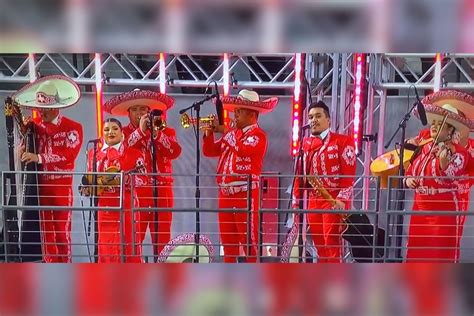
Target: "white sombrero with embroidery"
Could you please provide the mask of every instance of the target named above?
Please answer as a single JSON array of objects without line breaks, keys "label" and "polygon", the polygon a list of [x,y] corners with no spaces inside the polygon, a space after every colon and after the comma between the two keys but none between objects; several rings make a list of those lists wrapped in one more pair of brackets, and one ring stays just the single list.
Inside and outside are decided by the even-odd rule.
[{"label": "white sombrero with embroidery", "polygon": [[60,75],[53,75],[40,78],[31,83],[26,85],[14,94],[12,97],[20,106],[36,108],[65,108],[73,105],[77,103],[81,95],[80,89],[76,83],[68,77]]},{"label": "white sombrero with embroidery", "polygon": [[[430,123],[434,120],[442,121],[447,115],[446,123],[447,123],[455,127],[458,132],[464,133],[469,130],[474,128],[474,121],[467,119],[463,113],[453,106],[449,104],[445,104],[441,106],[430,104],[424,104],[428,123]],[[418,111],[414,111],[416,115],[419,116]]]},{"label": "white sombrero with embroidery", "polygon": [[422,104],[427,105],[431,104],[442,107],[447,104],[455,108],[463,113],[467,119],[474,120],[474,97],[471,95],[460,91],[454,90],[441,90],[427,96],[422,99]]},{"label": "white sombrero with embroidery", "polygon": [[[177,236],[168,243],[159,255],[158,262],[177,263],[185,263],[187,262],[192,263],[196,255],[195,234],[191,233],[188,233]],[[200,234],[199,255],[199,263],[208,263],[212,262],[214,255],[214,249],[209,238],[204,235]]]},{"label": "white sombrero with embroidery", "polygon": [[129,108],[136,105],[145,105],[151,110],[160,110],[164,112],[171,108],[174,104],[174,99],[168,95],[153,91],[136,89],[135,90],[123,93],[113,97],[104,104],[105,111],[113,115],[123,116],[127,116]]},{"label": "white sombrero with embroidery", "polygon": [[233,111],[237,108],[245,108],[257,111],[264,114],[273,111],[276,106],[278,102],[278,98],[274,97],[261,101],[257,92],[244,89],[239,92],[238,96],[232,97],[234,96],[222,97],[223,108],[229,111]]}]

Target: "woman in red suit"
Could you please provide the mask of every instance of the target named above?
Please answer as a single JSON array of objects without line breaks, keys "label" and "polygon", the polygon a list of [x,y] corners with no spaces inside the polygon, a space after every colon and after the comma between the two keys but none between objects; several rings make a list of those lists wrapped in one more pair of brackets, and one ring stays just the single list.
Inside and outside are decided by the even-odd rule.
[{"label": "woman in red suit", "polygon": [[[101,179],[101,174],[97,183],[105,183],[110,184],[99,187],[99,208],[108,208],[108,210],[98,210],[98,249],[99,263],[132,262],[141,262],[141,249],[137,235],[133,236],[133,232],[139,231],[137,226],[133,231],[133,226],[139,216],[133,215],[136,220],[132,221],[131,205],[132,201],[131,190],[131,181],[134,181],[133,186],[142,186],[145,180],[143,176],[136,176],[132,179],[130,172],[144,172],[144,158],[141,152],[133,148],[126,147],[123,142],[122,124],[116,119],[110,118],[105,121],[103,129],[104,141],[103,147],[97,152],[96,161],[97,172],[107,172],[115,169],[123,173],[122,186],[116,184],[117,177],[108,176]],[[120,187],[122,187],[122,210],[110,210],[110,207],[120,207]],[[92,171],[92,153],[88,160],[88,172]],[[89,195],[90,186],[82,190],[84,194]],[[138,207],[136,196],[133,196],[134,207]],[[122,230],[119,223],[123,223]],[[120,235],[123,230],[123,236]],[[135,247],[135,253],[132,252]]]},{"label": "woman in red suit", "polygon": [[[435,140],[422,147],[420,153],[412,163],[407,171],[406,186],[415,190],[413,211],[418,212],[411,216],[406,258],[408,262],[418,261],[425,262],[454,262],[458,255],[458,238],[459,232],[458,213],[462,210],[461,195],[458,182],[454,178],[467,175],[467,169],[469,158],[467,150],[452,140],[456,130],[460,132],[472,128],[472,121],[466,119],[463,113],[452,106],[448,104],[441,106],[425,104],[428,119],[431,123],[431,137]],[[453,216],[446,216],[430,214],[422,215],[422,211],[432,212],[437,211],[453,211]]]},{"label": "woman in red suit", "polygon": [[[470,177],[458,181],[458,186],[457,186],[460,210],[464,212],[469,211],[470,195],[470,190],[474,183],[473,179],[474,175],[474,139],[469,137],[470,131],[468,128],[457,128],[452,137],[452,142],[460,145],[465,148],[468,154],[468,160],[466,172],[463,174]],[[474,121],[474,96],[461,91],[447,89],[438,91],[423,98],[422,103],[426,106],[435,106],[442,107],[447,105],[458,111],[469,121]],[[457,216],[456,231],[457,238],[456,255],[456,260],[459,260],[460,252],[460,245],[466,216]],[[431,128],[427,128],[420,131],[418,136],[409,140],[409,143],[419,146],[419,142],[432,138],[431,132]]]}]

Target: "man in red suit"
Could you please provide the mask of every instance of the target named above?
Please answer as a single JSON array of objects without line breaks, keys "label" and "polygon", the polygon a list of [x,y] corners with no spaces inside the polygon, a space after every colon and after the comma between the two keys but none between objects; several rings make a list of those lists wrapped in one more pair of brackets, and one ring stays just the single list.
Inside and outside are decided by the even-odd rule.
[{"label": "man in red suit", "polygon": [[[456,130],[461,134],[473,127],[473,122],[465,118],[464,114],[449,104],[438,106],[431,104],[424,104],[428,119],[431,124],[430,134],[433,141],[422,146],[420,153],[413,161],[407,171],[405,182],[408,187],[415,190],[413,211],[449,211],[460,212],[463,206],[460,202],[461,197],[460,184],[455,178],[467,175],[467,169],[469,161],[469,156],[465,148],[452,140]],[[459,254],[459,216],[436,216],[432,214],[421,215],[416,214],[411,216],[406,258],[408,262],[455,262]]]},{"label": "man in red suit", "polygon": [[80,98],[80,91],[78,86],[67,77],[59,76],[48,76],[40,79],[20,90],[14,97],[19,105],[38,109],[41,117],[34,121],[37,153],[25,152],[25,147],[21,148],[21,161],[28,163],[33,162],[38,164],[40,172],[58,172],[58,174],[40,174],[38,179],[39,183],[40,206],[64,207],[64,209],[44,210],[40,212],[40,225],[42,234],[43,252],[43,261],[50,262],[66,263],[71,262],[71,207],[73,203],[72,185],[73,177],[70,173],[74,171],[76,159],[80,151],[83,140],[82,125],[60,114],[60,109],[65,107],[74,105]]},{"label": "man in red suit", "polygon": [[[206,129],[203,144],[203,154],[208,157],[218,157],[217,172],[217,181],[219,188],[219,209],[227,209],[219,213],[219,223],[220,235],[224,250],[224,259],[226,263],[236,262],[240,252],[241,244],[247,257],[247,262],[255,262],[257,258],[259,189],[259,177],[262,171],[263,161],[267,147],[267,135],[257,124],[259,113],[268,113],[272,111],[278,102],[277,98],[260,101],[257,92],[242,89],[237,97],[226,97],[222,100],[224,108],[234,112],[235,127],[226,132],[221,138],[215,141],[213,129]],[[251,205],[248,205],[248,193],[251,198]],[[240,210],[233,212],[227,210],[235,208]],[[245,210],[251,209],[250,216]],[[248,237],[247,231],[251,231]],[[250,217],[250,222],[246,219]]]},{"label": "man in red suit", "polygon": [[[119,95],[111,99],[104,105],[107,112],[114,115],[129,116],[129,124],[123,130],[126,145],[135,148],[144,153],[147,173],[153,173],[152,143],[156,154],[156,172],[160,174],[156,179],[156,199],[154,195],[154,179],[150,176],[145,186],[136,189],[138,195],[140,208],[158,208],[159,212],[144,210],[140,210],[139,243],[143,242],[147,228],[149,227],[152,239],[154,254],[156,258],[170,240],[171,234],[172,214],[171,210],[174,204],[173,192],[172,161],[181,155],[181,147],[177,140],[175,130],[164,123],[164,113],[174,105],[174,99],[167,95],[152,91],[136,89]],[[153,125],[153,137],[150,119],[152,113],[155,121]]]},{"label": "man in red suit", "polygon": [[[356,158],[353,140],[348,136],[330,132],[330,118],[329,109],[324,102],[320,101],[310,105],[308,115],[311,136],[303,139],[303,164],[306,177],[304,186],[310,188],[308,199],[308,210],[346,210],[351,207],[352,195],[352,188],[356,171]],[[309,229],[318,253],[318,262],[342,262],[342,240],[341,235],[344,225],[342,215],[332,211],[324,214],[309,213],[307,217],[309,225]],[[299,198],[299,189],[297,184],[294,188],[294,196]],[[319,186],[329,193],[330,197],[317,188]]]}]

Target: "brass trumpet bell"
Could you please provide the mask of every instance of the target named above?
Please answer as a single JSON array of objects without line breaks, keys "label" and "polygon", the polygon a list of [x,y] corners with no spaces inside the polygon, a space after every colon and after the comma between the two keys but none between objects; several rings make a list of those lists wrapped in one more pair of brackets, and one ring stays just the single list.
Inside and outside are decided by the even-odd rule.
[{"label": "brass trumpet bell", "polygon": [[158,131],[164,130],[167,126],[167,124],[165,120],[163,119],[156,119],[153,123],[153,130],[160,130]]},{"label": "brass trumpet bell", "polygon": [[[186,129],[190,127],[192,126],[190,125],[197,125],[197,119],[193,117],[191,117],[187,114],[185,113],[181,115],[180,120],[182,127]],[[213,124],[215,117],[215,115],[211,114],[211,115],[204,117],[200,118],[199,123],[200,127],[211,127]]]}]

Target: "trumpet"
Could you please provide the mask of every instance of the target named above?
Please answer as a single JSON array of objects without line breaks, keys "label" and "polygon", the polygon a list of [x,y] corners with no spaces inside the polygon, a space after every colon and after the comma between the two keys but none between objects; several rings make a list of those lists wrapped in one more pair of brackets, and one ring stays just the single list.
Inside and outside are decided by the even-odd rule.
[{"label": "trumpet", "polygon": [[[181,115],[180,120],[182,127],[186,129],[190,127],[192,126],[190,125],[197,125],[197,118],[191,117],[185,113]],[[216,117],[215,115],[211,114],[211,115],[204,117],[200,118],[199,123],[200,127],[203,128],[211,128]]]},{"label": "trumpet", "polygon": [[[149,123],[147,123],[147,128],[148,128],[155,131],[159,130],[160,131],[166,128],[167,126],[167,124],[165,120],[158,116],[155,116],[154,119],[153,124]],[[150,116],[148,113],[147,115],[150,117]]]}]

